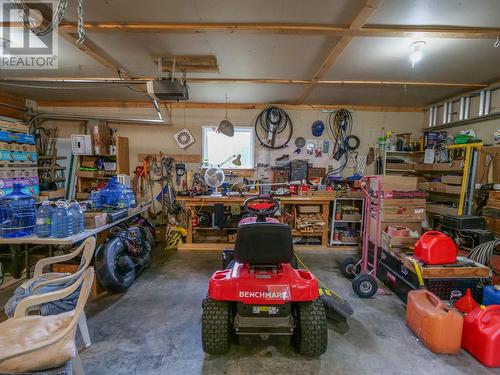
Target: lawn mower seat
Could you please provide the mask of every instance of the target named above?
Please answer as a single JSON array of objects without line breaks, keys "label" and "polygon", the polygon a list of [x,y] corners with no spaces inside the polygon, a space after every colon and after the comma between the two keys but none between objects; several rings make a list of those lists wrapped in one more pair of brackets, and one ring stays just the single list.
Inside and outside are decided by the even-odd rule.
[{"label": "lawn mower seat", "polygon": [[238,227],[234,252],[234,258],[239,263],[248,263],[251,265],[274,265],[291,262],[293,258],[293,248],[291,230],[288,225],[279,223],[264,223],[256,222],[246,224]]}]

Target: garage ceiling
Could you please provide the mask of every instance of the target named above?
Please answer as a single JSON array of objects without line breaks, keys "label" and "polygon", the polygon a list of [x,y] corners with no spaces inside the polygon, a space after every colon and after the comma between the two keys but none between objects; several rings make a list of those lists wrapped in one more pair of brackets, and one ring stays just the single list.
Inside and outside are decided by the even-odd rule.
[{"label": "garage ceiling", "polygon": [[[494,47],[496,35],[500,34],[500,0],[318,0],[305,2],[301,0],[167,0],[114,0],[85,2],[85,20],[87,27],[86,51],[81,51],[72,43],[76,13],[76,0],[70,0],[65,15],[65,26],[60,28],[59,47],[59,70],[19,71],[0,70],[2,81],[0,89],[40,100],[68,101],[95,100],[118,101],[128,100],[147,101],[146,95],[121,85],[102,84],[73,86],[49,82],[55,78],[119,78],[115,68],[123,68],[127,77],[142,78],[154,76],[157,68],[154,59],[161,55],[216,55],[220,73],[191,73],[188,78],[209,80],[190,83],[190,102],[221,103],[227,94],[230,103],[289,103],[300,104],[402,106],[424,106],[468,90],[478,89],[500,80],[498,68],[500,49]],[[418,39],[426,42],[423,60],[413,70],[409,63],[410,44]],[[41,88],[34,88],[35,82],[11,82],[17,78],[42,80]],[[218,79],[245,79],[243,83],[224,82]],[[396,81],[401,83],[388,85],[378,81]],[[134,90],[143,90],[144,85],[135,84]],[[329,81],[371,81],[369,82],[322,82]],[[294,80],[290,84],[273,80]],[[140,30],[131,30],[131,25],[140,26]],[[271,80],[264,83],[250,80]]]}]

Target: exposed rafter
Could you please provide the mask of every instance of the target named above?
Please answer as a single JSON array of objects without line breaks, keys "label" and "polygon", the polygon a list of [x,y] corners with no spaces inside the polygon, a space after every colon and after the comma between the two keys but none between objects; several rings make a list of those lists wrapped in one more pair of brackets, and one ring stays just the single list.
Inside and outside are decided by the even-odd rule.
[{"label": "exposed rafter", "polygon": [[[207,78],[198,77],[196,78],[188,78],[186,82],[202,84],[205,83],[240,84],[275,84],[284,85],[288,84],[299,85],[320,85],[355,86],[391,86],[414,87],[446,87],[457,88],[480,89],[487,87],[488,84],[464,82],[443,82],[421,81],[397,81],[375,80],[308,80],[257,78],[215,78],[211,77]],[[123,80],[112,77],[30,77],[8,78],[0,79],[0,82],[17,83],[34,83],[47,84],[54,83],[63,84],[88,83],[131,84],[144,84],[148,81],[156,79],[158,77],[150,76],[152,77],[130,78]]]},{"label": "exposed rafter", "polygon": [[[277,105],[287,110],[331,110],[345,108],[357,111],[392,112],[422,112],[425,107],[417,106],[394,106],[372,105],[351,105],[347,104],[329,105],[314,104],[302,105],[286,103],[271,103]],[[90,107],[113,108],[151,108],[151,101],[38,101],[38,107],[77,107],[86,108]],[[172,109],[226,109],[226,103],[205,103],[183,102],[170,102],[161,104]],[[272,104],[270,103],[227,103],[227,109],[250,109],[261,110]]]},{"label": "exposed rafter", "polygon": [[[329,53],[318,69],[313,78],[314,81],[322,80],[336,60],[341,54],[353,38],[354,37],[345,35],[341,37]],[[362,26],[366,23],[371,14],[375,11],[382,1],[383,0],[366,0],[363,6],[351,23],[348,30],[360,30]],[[315,86],[315,83],[307,87],[297,101],[298,104],[302,104],[311,93]]]},{"label": "exposed rafter", "polygon": [[[85,23],[86,32],[127,32],[150,33],[184,33],[227,32],[233,33],[240,32],[271,34],[310,35],[346,36],[359,37],[410,37],[417,33],[422,37],[443,38],[495,39],[500,33],[500,28],[467,27],[457,26],[432,26],[410,25],[382,25],[368,24],[358,29],[351,29],[344,25],[311,24],[291,23],[284,24],[280,23],[127,23],[109,22],[93,23]],[[64,23],[59,26],[59,33],[76,33],[76,23]],[[4,26],[9,25],[4,22]]]}]

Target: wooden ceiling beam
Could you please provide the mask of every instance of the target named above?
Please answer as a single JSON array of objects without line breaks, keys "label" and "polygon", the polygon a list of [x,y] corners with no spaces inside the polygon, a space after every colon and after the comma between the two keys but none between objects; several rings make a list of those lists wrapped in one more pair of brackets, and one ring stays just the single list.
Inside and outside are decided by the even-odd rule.
[{"label": "wooden ceiling beam", "polygon": [[[354,37],[345,35],[340,38],[328,54],[313,77],[313,81],[317,81],[323,79],[334,63]],[[364,4],[349,26],[349,30],[360,30],[362,26],[366,23],[371,14],[375,11],[382,1],[383,0],[366,0]],[[302,104],[311,93],[316,85],[312,84],[305,89],[297,101],[297,104]]]},{"label": "wooden ceiling beam", "polygon": [[[373,105],[361,105],[339,104],[335,105],[313,104],[301,104],[301,105],[286,103],[271,103],[287,110],[333,110],[343,108],[347,108],[356,111],[396,112],[422,112],[425,107],[417,106],[395,106]],[[38,101],[37,103],[39,108],[46,107],[76,107],[87,108],[91,107],[102,108],[151,108],[151,101]],[[160,104],[164,106],[173,109],[226,109],[226,103],[206,103],[184,102],[169,102]],[[261,110],[272,104],[270,103],[227,103],[227,109],[234,109]]]},{"label": "wooden ceiling beam", "polygon": [[[428,26],[416,25],[387,25],[367,24],[357,29],[342,25],[312,24],[292,23],[286,24],[276,23],[122,23],[105,22],[101,23],[85,23],[86,32],[126,32],[149,33],[176,33],[235,32],[244,32],[270,34],[308,35],[350,36],[357,37],[411,37],[417,33],[423,37],[441,38],[495,39],[500,33],[500,28],[476,27],[446,26],[432,25]],[[76,33],[76,23],[66,23],[59,25],[59,33]],[[0,25],[1,26],[9,26],[8,22]]]},{"label": "wooden ceiling beam", "polygon": [[[273,84],[284,85],[288,84],[299,85],[325,85],[348,86],[385,86],[408,87],[446,87],[457,88],[480,89],[488,87],[488,84],[465,82],[444,82],[422,81],[397,81],[375,80],[307,80],[285,79],[234,78],[187,78],[187,83],[208,84],[212,83],[227,84]],[[114,77],[25,77],[0,79],[0,82],[14,83],[69,84],[84,84],[87,80],[89,84],[93,83],[126,84],[143,84],[150,80],[157,79],[153,77],[130,78],[126,80],[120,80]]]}]

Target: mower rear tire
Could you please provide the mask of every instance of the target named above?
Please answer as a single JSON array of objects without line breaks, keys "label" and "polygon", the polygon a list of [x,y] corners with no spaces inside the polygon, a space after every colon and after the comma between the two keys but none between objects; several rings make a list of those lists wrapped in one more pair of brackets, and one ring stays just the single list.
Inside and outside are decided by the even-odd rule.
[{"label": "mower rear tire", "polygon": [[349,279],[353,279],[358,273],[359,275],[360,268],[361,267],[357,266],[358,260],[353,257],[349,257],[347,258],[341,262],[340,267],[341,272],[345,277]]},{"label": "mower rear tire", "polygon": [[293,340],[297,350],[301,355],[309,357],[316,357],[326,352],[328,341],[327,320],[323,302],[319,299],[311,302],[299,302],[297,308],[297,324],[293,336]]},{"label": "mower rear tire", "polygon": [[226,353],[229,351],[231,338],[231,305],[227,302],[217,301],[207,297],[202,304],[203,309],[201,326],[202,330],[202,343],[203,349],[206,353],[214,355],[221,355]]},{"label": "mower rear tire", "polygon": [[378,288],[378,284],[376,279],[371,274],[363,273],[358,275],[353,279],[352,284],[353,289],[357,295],[361,298],[370,298],[376,294]]}]

